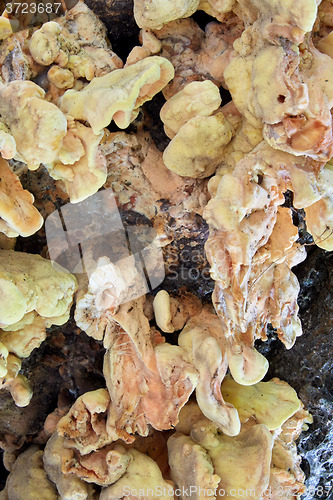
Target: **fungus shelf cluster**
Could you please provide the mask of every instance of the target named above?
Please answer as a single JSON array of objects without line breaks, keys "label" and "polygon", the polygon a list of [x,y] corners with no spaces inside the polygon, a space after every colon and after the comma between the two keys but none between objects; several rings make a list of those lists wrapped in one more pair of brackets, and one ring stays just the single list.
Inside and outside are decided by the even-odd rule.
[{"label": "fungus shelf cluster", "polygon": [[[278,378],[265,379],[270,363],[255,347],[255,340],[267,341],[267,329],[272,326],[288,351],[303,333],[297,300],[300,287],[292,268],[307,258],[292,214],[301,213],[313,244],[328,251],[333,249],[333,162],[332,118],[333,96],[333,6],[331,0],[134,0],[133,15],[141,35],[124,62],[113,50],[103,23],[82,0],[61,15],[28,15],[3,12],[0,23],[0,383],[22,410],[33,404],[33,392],[40,389],[29,382],[29,362],[49,340],[57,350],[45,357],[62,379],[39,427],[19,438],[8,429],[0,429],[0,438],[8,478],[0,500],[73,499],[174,498],[178,488],[181,498],[222,498],[242,498],[247,490],[255,500],[300,499],[306,488],[295,441],[313,420],[292,387]],[[66,237],[80,243],[81,264],[71,265],[69,255],[59,264],[52,261],[47,219],[58,211],[72,233]],[[209,268],[208,294],[181,284],[179,261],[195,269]],[[86,347],[72,368],[63,360],[70,355],[67,327],[73,337],[80,336]],[[166,147],[156,144],[149,105],[158,102],[158,126]],[[80,227],[64,216],[81,208]],[[198,10],[211,20],[203,30],[196,21]],[[41,245],[32,253],[22,251],[22,241],[35,243]],[[200,228],[205,228],[204,244],[198,245]],[[128,253],[128,242],[134,242],[138,252]],[[157,282],[162,262],[166,279]],[[59,253],[65,242],[55,239]],[[227,90],[232,100],[223,102]],[[149,271],[142,272],[142,258]]]}]

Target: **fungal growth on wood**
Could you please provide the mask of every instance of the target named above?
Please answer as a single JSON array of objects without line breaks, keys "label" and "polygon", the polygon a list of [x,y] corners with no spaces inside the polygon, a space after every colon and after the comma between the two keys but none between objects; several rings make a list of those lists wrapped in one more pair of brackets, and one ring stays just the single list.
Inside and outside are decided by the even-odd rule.
[{"label": "fungal growth on wood", "polygon": [[[300,237],[326,251],[333,250],[332,129],[333,85],[333,9],[330,0],[224,0],[111,0],[102,12],[96,0],[77,1],[62,7],[63,13],[31,12],[25,20],[19,12],[4,11],[0,19],[0,384],[0,412],[21,411],[22,430],[0,422],[0,441],[8,474],[0,499],[9,500],[44,498],[104,500],[154,498],[194,498],[244,498],[242,492],[251,490],[256,500],[272,499],[298,500],[307,491],[296,441],[313,421],[294,388],[272,373],[261,346],[274,333],[289,351],[303,333],[297,299],[301,287],[292,269],[308,257]],[[116,22],[120,11],[126,22],[138,25],[134,41],[121,39]],[[126,57],[116,55],[119,36],[127,49]]]}]

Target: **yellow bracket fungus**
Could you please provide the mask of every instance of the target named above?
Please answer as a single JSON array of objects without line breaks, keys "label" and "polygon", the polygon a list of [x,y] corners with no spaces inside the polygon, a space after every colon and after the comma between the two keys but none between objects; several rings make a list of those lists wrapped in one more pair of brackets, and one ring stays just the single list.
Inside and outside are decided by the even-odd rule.
[{"label": "yellow bracket fungus", "polygon": [[157,56],[151,56],[122,69],[115,70],[104,76],[95,78],[85,87],[79,91],[72,89],[67,91],[60,100],[60,108],[66,113],[78,120],[86,120],[92,128],[95,134],[99,134],[113,119],[119,128],[126,128],[135,119],[139,112],[138,108],[164,88],[174,75],[173,65],[167,59]]},{"label": "yellow bracket fungus", "polygon": [[223,381],[221,390],[225,400],[233,405],[238,411],[241,422],[244,423],[253,416],[257,423],[263,423],[267,426],[269,430],[275,430],[282,426],[284,422],[300,409],[300,402],[294,389],[285,382],[275,378],[268,382],[263,382],[250,386],[246,386],[238,384],[228,375]]}]

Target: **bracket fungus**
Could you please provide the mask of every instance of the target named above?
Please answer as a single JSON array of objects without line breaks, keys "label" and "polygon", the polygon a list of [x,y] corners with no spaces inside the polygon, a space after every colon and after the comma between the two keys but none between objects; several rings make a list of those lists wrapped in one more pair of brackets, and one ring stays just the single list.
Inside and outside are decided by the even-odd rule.
[{"label": "bracket fungus", "polygon": [[218,88],[210,81],[190,83],[167,101],[161,109],[160,115],[166,133],[172,140],[163,152],[163,160],[166,167],[180,175],[196,178],[203,178],[211,176],[215,171],[222,155],[225,147],[231,140],[233,133],[232,128],[219,108],[221,101]]},{"label": "bracket fungus", "polygon": [[[119,437],[123,434],[129,442],[134,439],[130,435],[136,433],[143,436],[148,434],[148,424],[159,430],[168,429],[177,423],[179,410],[187,401],[197,382],[197,371],[185,360],[185,352],[180,347],[161,342],[156,343],[147,318],[144,313],[144,296],[130,300],[132,293],[137,293],[141,278],[138,274],[133,261],[127,259],[124,264],[129,272],[122,274],[121,269],[106,260],[90,276],[88,290],[85,294],[81,292],[75,314],[76,322],[90,335],[101,340],[104,336],[104,344],[107,349],[104,359],[104,374],[111,401],[110,412],[108,423],[109,433]],[[130,385],[126,373],[132,373]],[[115,385],[114,380],[119,381]]]},{"label": "bracket fungus", "polygon": [[123,446],[113,442],[113,437],[107,433],[107,416],[110,404],[110,400],[107,390],[99,389],[84,394],[78,398],[67,414],[60,419],[54,432],[49,440],[45,449],[44,464],[49,477],[56,483],[58,490],[74,491],[76,487],[83,494],[92,494],[94,488],[90,487],[85,483],[94,483],[99,485],[106,486],[113,483],[123,475],[128,465],[130,459]]},{"label": "bracket fungus", "polygon": [[68,194],[72,203],[77,203],[87,198],[98,191],[106,181],[107,175],[106,160],[100,148],[100,143],[104,133],[95,134],[91,128],[85,126],[79,122],[75,122],[69,129],[65,137],[57,159],[53,163],[45,164],[50,174],[54,179],[63,181]]},{"label": "bracket fungus", "polygon": [[43,450],[42,450],[36,446],[31,446],[26,450],[16,459],[11,472],[7,480],[5,491],[8,499],[23,499],[32,500],[40,496],[41,492],[45,499],[50,500],[57,500],[58,497],[56,488],[48,478],[43,466]]},{"label": "bracket fungus", "polygon": [[61,29],[58,23],[52,21],[44,24],[39,30],[35,31],[31,38],[29,48],[31,54],[35,61],[41,65],[48,66],[53,63],[58,56],[60,49],[60,45],[58,40]]},{"label": "bracket fungus", "polygon": [[[269,363],[254,342],[266,340],[271,326],[288,350],[302,333],[297,297],[300,287],[292,268],[303,261],[307,254],[299,239],[303,222],[314,243],[325,250],[333,250],[332,130],[333,12],[330,0],[133,0],[133,13],[121,8],[121,31],[117,25],[118,8],[110,4],[103,14],[95,0],[88,4],[110,22],[108,27],[81,1],[58,17],[30,13],[25,21],[6,12],[0,19],[0,231],[0,294],[0,387],[11,393],[3,397],[28,411],[15,414],[30,420],[28,431],[16,432],[0,428],[1,445],[6,449],[5,463],[10,473],[0,497],[5,500],[49,499],[80,500],[117,500],[125,497],[174,499],[176,486],[185,500],[188,488],[192,499],[243,498],[246,491],[258,500],[278,498],[283,490],[285,500],[299,499],[306,489],[295,442],[312,418],[290,385],[277,378],[262,382]],[[92,203],[78,231],[84,271],[77,278],[58,265],[26,250],[48,255],[42,219],[68,202],[77,203],[91,197]],[[100,189],[114,194],[114,200],[104,202],[108,210],[113,202],[123,234],[114,232],[114,219],[103,212],[109,232],[98,235],[108,244],[99,246],[96,233],[102,209],[93,196]],[[142,235],[141,228],[156,234],[157,257]],[[38,393],[42,416],[35,416],[33,390]],[[137,229],[139,249],[132,249],[131,229]],[[133,19],[138,25],[136,33],[121,32]],[[126,64],[113,50],[107,35],[126,58]],[[51,381],[40,382],[45,365]],[[37,363],[43,365],[34,380],[32,372]],[[131,46],[141,27],[139,46]],[[157,284],[157,267],[165,272]],[[108,131],[111,125],[128,131]]]},{"label": "bracket fungus", "polygon": [[17,30],[19,26],[19,22],[15,19],[10,19],[6,17],[4,16],[6,15],[1,15],[0,18],[0,41],[4,40],[14,33],[13,32],[17,31]]},{"label": "bracket fungus", "polygon": [[[174,433],[168,440],[168,448],[170,468],[170,473],[171,477],[183,493],[190,488],[195,492],[191,497],[200,493],[200,497],[204,497],[211,500],[216,498],[214,494],[221,479],[214,471],[214,469],[211,458],[205,449],[197,443],[190,438],[192,437],[179,433]],[[181,495],[182,499],[185,495]]]},{"label": "bracket fungus", "polygon": [[[206,434],[203,433],[204,425],[200,429],[195,425],[192,434],[193,438],[202,446],[207,449],[208,453],[211,458],[215,472],[221,479],[221,484],[229,496],[233,491],[240,492],[247,489],[256,492],[254,498],[260,499],[267,488],[269,483],[270,473],[270,465],[273,443],[273,437],[264,424],[258,424],[242,430],[238,436],[232,437],[217,434],[208,428]],[[240,499],[241,495],[236,494],[235,498]],[[237,469],[237,474],[233,473]]]},{"label": "bracket fungus", "polygon": [[65,436],[71,446],[76,448],[83,456],[112,442],[107,433],[105,416],[110,403],[110,399],[108,393],[104,388],[98,390],[89,392],[84,394],[78,398],[70,410],[58,423],[57,429],[60,436]]},{"label": "bracket fungus", "polygon": [[201,82],[193,82],[188,84],[184,88],[169,99],[162,107],[160,112],[160,116],[163,123],[166,134],[172,139],[177,134],[181,127],[191,119],[197,116],[205,117],[210,115],[220,107],[221,99],[218,87],[209,80]]},{"label": "bracket fungus", "polygon": [[284,203],[285,177],[277,166],[277,172],[269,166],[269,158],[265,146],[260,146],[239,161],[232,173],[227,173],[220,178],[216,194],[208,204],[205,210],[205,216],[211,227],[211,233],[206,245],[207,254],[212,266],[211,273],[216,282],[214,301],[217,312],[223,319],[222,325],[229,330],[227,345],[229,365],[233,376],[239,383],[249,385],[260,381],[266,373],[268,366],[266,359],[254,350],[253,343],[256,338],[266,339],[267,322],[271,322],[278,331],[279,338],[290,349],[301,332],[301,326],[297,314],[298,310],[297,301],[299,285],[290,268],[305,259],[305,250],[296,243],[298,232],[292,221],[290,209],[279,207]]},{"label": "bracket fungus", "polygon": [[153,303],[154,313],[158,327],[164,332],[168,333],[172,333],[174,330],[174,326],[172,325],[171,306],[171,302],[169,294],[164,290],[160,290],[154,299]]},{"label": "bracket fungus", "polygon": [[159,29],[165,24],[176,19],[188,17],[192,15],[197,9],[199,4],[199,0],[169,0],[165,1],[161,0],[150,0],[147,2],[143,0],[134,0],[134,16],[137,23],[140,28]]},{"label": "bracket fungus", "polygon": [[228,359],[226,353],[226,345],[220,321],[217,315],[212,311],[204,309],[201,313],[188,321],[186,325],[180,334],[178,341],[180,346],[187,352],[190,362],[195,366],[199,373],[199,380],[196,386],[196,400],[203,414],[213,422],[220,429],[227,435],[234,436],[240,432],[240,423],[237,411],[233,405],[224,401],[221,391],[221,384],[228,368]]},{"label": "bracket fungus", "polygon": [[5,297],[12,296],[5,307],[3,303],[0,322],[1,328],[9,329],[19,322],[25,319],[25,315],[33,311],[45,318],[56,322],[67,321],[76,287],[76,279],[69,273],[57,265],[37,255],[11,251],[1,250],[0,256],[2,284]]},{"label": "bracket fungus", "polygon": [[153,300],[153,312],[157,326],[165,333],[170,333],[181,330],[190,318],[200,313],[202,306],[201,302],[193,295],[188,294],[180,297],[172,296],[165,290],[160,290]]},{"label": "bracket fungus", "polygon": [[[62,325],[68,320],[74,293],[76,289],[76,279],[68,272],[37,255],[32,255],[25,253],[0,250],[0,291],[1,295],[0,318],[0,341],[10,354],[3,369],[1,383],[10,390],[16,403],[20,406],[26,406],[31,398],[32,392],[24,378],[18,374],[21,367],[20,358],[28,357],[34,349],[40,345],[46,337],[46,328],[54,324]],[[25,394],[30,393],[22,398],[15,395],[15,391],[20,391],[19,382],[21,382],[22,389]]]},{"label": "bracket fungus", "polygon": [[64,448],[64,438],[59,437],[57,433],[55,432],[48,441],[45,448],[43,456],[43,461],[44,469],[49,479],[54,483],[59,494],[62,499],[68,499],[89,500],[93,498],[94,486],[86,482],[73,474],[65,474],[62,470],[62,463],[64,458],[72,457],[69,450]]},{"label": "bracket fungus", "polygon": [[301,404],[295,391],[287,383],[277,379],[273,379],[267,382],[263,382],[250,386],[245,386],[238,384],[228,375],[223,381],[221,390],[225,400],[232,404],[237,409],[241,422],[244,423],[250,418],[254,418],[257,423],[263,423],[267,426],[269,430],[275,430],[282,426],[283,423],[300,409]]},{"label": "bracket fungus", "polygon": [[[286,2],[285,11],[278,14],[275,4],[267,4],[261,17],[254,21],[243,33],[234,46],[237,53],[226,69],[224,74],[227,85],[237,108],[254,124],[264,123],[264,137],[272,147],[297,155],[306,155],[316,160],[327,161],[332,155],[332,127],[330,111],[333,105],[331,85],[329,75],[332,70],[332,59],[315,48],[310,38],[305,37],[305,32],[311,30],[314,22],[317,6],[315,1],[304,1],[304,11],[291,6],[291,2]],[[288,43],[281,43],[275,30],[283,34]],[[269,10],[271,10],[271,20],[267,19]],[[270,82],[269,87],[265,82]]]},{"label": "bracket fungus", "polygon": [[232,129],[224,117],[223,113],[219,112],[211,116],[196,116],[192,118],[180,128],[178,132],[164,151],[163,160],[166,166],[171,170],[182,176],[198,178],[203,178],[211,176],[215,171],[219,162],[225,146],[230,142],[232,135]]},{"label": "bracket fungus", "polygon": [[[26,377],[20,373],[21,367],[21,360],[16,355],[8,353],[8,349],[2,347],[2,354],[3,358],[2,371],[3,375],[0,380],[0,388],[5,389],[9,391],[17,407],[24,407],[28,405],[32,397],[32,389]],[[5,349],[7,353],[4,353]]]},{"label": "bracket fungus", "polygon": [[[156,430],[171,429],[177,422],[180,409],[187,402],[197,383],[198,377],[196,369],[187,362],[185,352],[181,347],[168,344],[163,341],[154,346],[152,342],[148,320],[143,313],[143,302],[139,300],[120,306],[119,312],[114,315],[114,320],[118,325],[118,334],[112,339],[104,360],[104,374],[112,402],[114,406],[115,426],[120,428],[124,427],[129,434],[137,433],[143,436],[148,434],[148,423]],[[124,373],[132,373],[130,386],[124,378]],[[115,386],[113,380],[120,381]]]},{"label": "bracket fungus", "polygon": [[128,452],[131,458],[129,465],[125,473],[115,484],[108,487],[103,490],[100,496],[100,500],[109,500],[123,497],[127,489],[139,491],[167,491],[163,496],[166,500],[171,500],[173,497],[172,493],[167,492],[172,491],[170,484],[165,481],[158,466],[151,458],[133,448]]},{"label": "bracket fungus", "polygon": [[126,128],[138,115],[138,108],[162,89],[174,76],[173,65],[163,57],[152,56],[122,69],[116,70],[104,76],[95,78],[85,87],[79,91],[72,89],[67,91],[60,100],[60,107],[63,111],[76,119],[88,121],[95,134],[99,134],[113,119],[120,128]]},{"label": "bracket fungus", "polygon": [[[193,498],[201,498],[200,493],[205,490],[209,498],[219,498],[227,495],[242,499],[243,491],[250,491],[253,497],[260,500],[271,494],[275,495],[278,490],[290,486],[290,498],[296,497],[304,492],[304,476],[299,466],[301,457],[297,456],[295,442],[302,429],[306,429],[306,424],[312,421],[309,413],[303,410],[301,403],[290,386],[276,379],[266,383],[264,403],[259,389],[254,390],[250,387],[239,386],[230,378],[226,378],[224,394],[235,395],[234,403],[238,403],[242,424],[240,432],[237,436],[228,436],[223,433],[207,418],[201,412],[198,406],[194,403],[188,405],[180,412],[180,421],[176,428],[176,432],[168,440],[168,451],[172,478],[181,490],[181,498],[187,498],[183,492],[192,485],[197,485],[199,489],[193,490]],[[244,406],[248,412],[243,415],[241,409],[243,398],[236,396],[238,392],[253,397],[252,405],[248,399]],[[294,394],[286,406],[282,386],[290,393]],[[258,418],[248,410],[252,407],[265,410],[257,413]],[[279,408],[281,403],[283,407],[275,419],[274,409]],[[274,421],[274,432],[268,429]],[[187,474],[180,474],[184,469]],[[257,386],[264,387],[262,383]]]},{"label": "bracket fungus", "polygon": [[67,130],[67,122],[65,117],[59,108],[44,99],[45,93],[43,89],[34,83],[29,81],[14,81],[7,84],[0,84],[0,108],[1,120],[8,129],[15,141],[16,147],[15,159],[22,161],[27,164],[30,169],[34,170],[38,168],[41,163],[48,163],[54,161],[61,147],[63,139]]},{"label": "bracket fungus", "polygon": [[0,231],[10,237],[14,237],[20,235],[26,237],[30,236],[40,229],[43,223],[43,219],[36,208],[33,205],[34,199],[33,195],[23,188],[19,179],[11,170],[6,160],[0,157]]},{"label": "bracket fungus", "polygon": [[47,74],[48,80],[59,89],[68,89],[73,87],[75,81],[73,73],[69,69],[62,68],[54,64],[49,70]]}]

